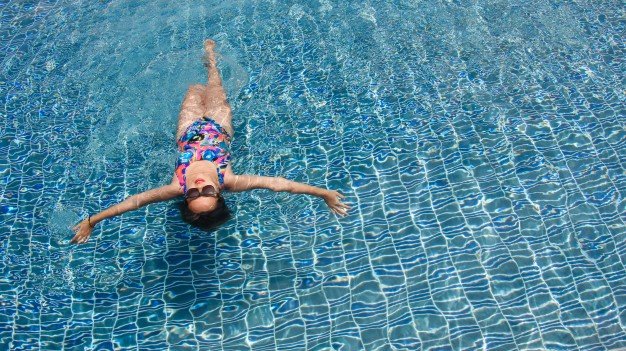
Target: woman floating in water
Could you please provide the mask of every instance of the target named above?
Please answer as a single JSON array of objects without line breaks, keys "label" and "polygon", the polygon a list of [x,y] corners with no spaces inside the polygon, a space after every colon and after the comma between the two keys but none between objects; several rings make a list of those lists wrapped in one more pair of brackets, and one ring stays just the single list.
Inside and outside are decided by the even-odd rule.
[{"label": "woman floating in water", "polygon": [[179,152],[174,175],[170,184],[131,196],[118,204],[87,218],[74,227],[75,234],[70,243],[86,243],[95,225],[104,219],[130,211],[151,203],[169,200],[179,196],[185,197],[181,206],[182,218],[192,224],[202,227],[210,227],[228,217],[228,213],[222,193],[226,190],[236,192],[262,188],[277,191],[287,191],[293,193],[314,195],[323,198],[333,213],[346,216],[350,207],[340,201],[345,197],[338,192],[292,181],[279,177],[271,177],[234,174],[229,163],[231,157],[229,148],[233,133],[231,112],[216,64],[214,48],[216,42],[206,39],[204,46],[208,71],[208,85],[194,85],[189,88],[182,104],[177,129],[177,141]]}]

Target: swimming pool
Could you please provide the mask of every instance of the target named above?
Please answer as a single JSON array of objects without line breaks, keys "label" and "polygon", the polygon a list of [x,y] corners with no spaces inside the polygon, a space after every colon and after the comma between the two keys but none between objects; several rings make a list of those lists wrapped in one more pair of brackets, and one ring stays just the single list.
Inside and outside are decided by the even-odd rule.
[{"label": "swimming pool", "polygon": [[[425,1],[144,1],[2,1],[1,38],[0,200],[0,345],[7,349],[72,349],[329,350],[615,350],[626,346],[626,200],[625,40],[624,3],[616,1],[479,0]],[[201,60],[203,38],[217,40],[220,66],[234,112],[234,171],[279,176],[340,190],[354,206],[349,218],[336,219],[319,199],[260,191],[226,197],[236,216],[211,234],[190,228],[180,219],[175,202],[157,204],[102,223],[85,246],[68,246],[73,223],[130,195],[170,181],[174,168],[176,115],[187,85],[205,81]]]}]

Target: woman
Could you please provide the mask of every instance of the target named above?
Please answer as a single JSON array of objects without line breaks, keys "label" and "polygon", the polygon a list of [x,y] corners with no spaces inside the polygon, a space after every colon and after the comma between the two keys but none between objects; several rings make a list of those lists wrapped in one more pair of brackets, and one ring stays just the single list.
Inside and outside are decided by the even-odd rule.
[{"label": "woman", "polygon": [[217,69],[214,49],[215,43],[211,39],[204,42],[206,64],[208,68],[208,86],[196,85],[190,87],[184,99],[179,116],[177,135],[179,154],[174,175],[170,184],[131,196],[120,203],[87,218],[74,227],[75,234],[70,243],[86,243],[95,225],[105,219],[156,202],[169,200],[179,196],[185,197],[181,206],[183,218],[193,224],[203,227],[209,227],[228,216],[222,194],[224,190],[236,192],[262,188],[278,191],[313,195],[323,198],[333,212],[340,215],[347,215],[348,205],[341,202],[344,196],[338,192],[291,181],[284,178],[234,174],[229,163],[230,159],[229,148],[233,133],[231,110]]}]

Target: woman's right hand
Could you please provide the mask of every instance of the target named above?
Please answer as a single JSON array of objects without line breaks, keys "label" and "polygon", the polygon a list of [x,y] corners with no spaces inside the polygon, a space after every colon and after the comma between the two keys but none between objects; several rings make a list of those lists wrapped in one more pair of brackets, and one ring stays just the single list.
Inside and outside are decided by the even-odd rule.
[{"label": "woman's right hand", "polygon": [[89,221],[86,219],[76,225],[72,230],[76,233],[75,236],[71,239],[70,243],[79,244],[86,243],[89,238],[91,234],[93,228],[90,226]]},{"label": "woman's right hand", "polygon": [[341,201],[346,197],[337,191],[331,190],[326,190],[323,196],[323,198],[328,206],[331,210],[333,212],[339,215],[344,216],[348,216],[348,211],[351,207]]}]

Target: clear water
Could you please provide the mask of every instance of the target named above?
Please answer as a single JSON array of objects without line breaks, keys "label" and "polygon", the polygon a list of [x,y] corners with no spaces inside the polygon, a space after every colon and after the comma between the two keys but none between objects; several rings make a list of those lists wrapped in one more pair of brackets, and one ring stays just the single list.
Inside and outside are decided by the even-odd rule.
[{"label": "clear water", "polygon": [[[338,1],[14,1],[0,1],[0,123],[0,344],[2,349],[289,350],[613,350],[626,347],[626,163],[625,4],[620,1],[488,0]],[[218,42],[220,66],[235,114],[234,171],[279,176],[340,190],[355,207],[349,218],[336,219],[318,198],[258,191],[227,196],[235,217],[210,234],[189,227],[180,219],[175,201],[158,204],[103,222],[86,246],[68,246],[73,223],[130,195],[168,182],[173,175],[175,117],[187,86],[206,80],[201,60],[203,39],[211,36]]]}]

